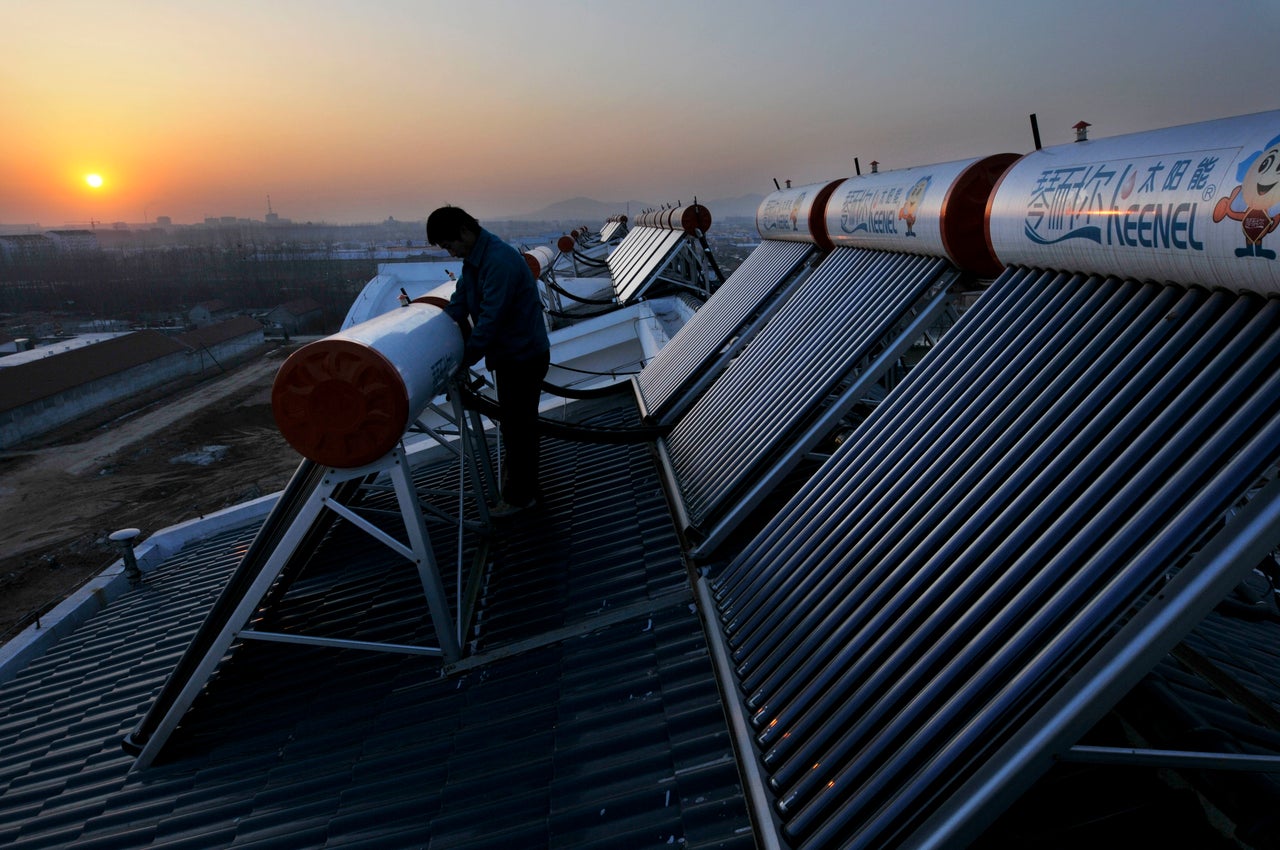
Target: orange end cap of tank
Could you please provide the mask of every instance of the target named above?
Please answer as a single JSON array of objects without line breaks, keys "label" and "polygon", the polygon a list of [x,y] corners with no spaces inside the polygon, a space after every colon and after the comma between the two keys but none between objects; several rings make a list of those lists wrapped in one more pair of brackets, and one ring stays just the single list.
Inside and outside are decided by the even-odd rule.
[{"label": "orange end cap of tank", "polygon": [[712,217],[709,209],[700,204],[693,204],[680,209],[680,228],[689,233],[699,230],[705,233],[710,229],[712,222]]},{"label": "orange end cap of tank", "polygon": [[[576,243],[574,237],[566,235],[559,237],[557,244],[558,250],[562,253],[569,253],[573,250]],[[577,231],[574,232],[576,236]]]},{"label": "orange end cap of tank", "polygon": [[317,463],[338,468],[358,467],[376,461],[394,448],[408,426],[409,402],[403,380],[394,365],[375,349],[349,340],[327,338],[309,344],[292,354],[278,371],[271,392],[273,415],[281,434],[301,455]]}]

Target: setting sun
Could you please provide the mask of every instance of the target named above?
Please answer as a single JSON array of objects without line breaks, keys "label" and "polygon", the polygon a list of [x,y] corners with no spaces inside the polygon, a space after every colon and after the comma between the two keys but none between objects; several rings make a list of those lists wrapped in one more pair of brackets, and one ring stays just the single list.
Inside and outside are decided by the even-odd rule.
[{"label": "setting sun", "polygon": [[86,175],[85,182],[92,188],[101,188],[103,184],[103,178],[98,174],[94,173]]}]

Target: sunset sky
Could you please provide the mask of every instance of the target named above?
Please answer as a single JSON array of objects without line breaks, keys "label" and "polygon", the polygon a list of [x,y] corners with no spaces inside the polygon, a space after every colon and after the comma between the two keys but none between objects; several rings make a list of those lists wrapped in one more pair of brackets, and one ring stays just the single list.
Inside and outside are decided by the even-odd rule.
[{"label": "sunset sky", "polygon": [[1280,108],[1280,4],[1272,0],[1010,0],[874,3],[851,0],[448,0],[90,0],[0,0],[0,226],[154,221],[158,215],[189,224],[213,215],[262,219],[267,207],[294,221],[359,222],[420,219],[441,203],[459,204],[484,219],[521,214],[578,195],[612,203],[707,200],[771,192],[774,178],[800,184],[852,175],[854,158],[889,169],[1032,148],[1028,114],[1037,113],[1044,145],[1068,142],[1074,122],[1088,120],[1096,137]]}]

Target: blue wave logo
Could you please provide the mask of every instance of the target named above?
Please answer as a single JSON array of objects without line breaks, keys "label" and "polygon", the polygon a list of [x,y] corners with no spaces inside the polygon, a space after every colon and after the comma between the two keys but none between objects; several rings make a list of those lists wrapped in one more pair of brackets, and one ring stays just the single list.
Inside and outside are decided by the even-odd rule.
[{"label": "blue wave logo", "polygon": [[1101,228],[1097,226],[1087,226],[1074,229],[1054,239],[1047,239],[1034,230],[1029,223],[1024,223],[1024,235],[1031,241],[1039,245],[1053,245],[1071,239],[1085,239],[1101,245]]}]

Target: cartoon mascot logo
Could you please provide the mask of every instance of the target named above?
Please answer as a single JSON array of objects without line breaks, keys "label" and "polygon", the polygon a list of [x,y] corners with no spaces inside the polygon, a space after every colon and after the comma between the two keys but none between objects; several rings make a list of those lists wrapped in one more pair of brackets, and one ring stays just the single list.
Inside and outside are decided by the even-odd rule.
[{"label": "cartoon mascot logo", "polygon": [[[1215,223],[1227,218],[1240,222],[1245,238],[1246,246],[1235,251],[1237,257],[1255,256],[1275,260],[1276,252],[1262,247],[1261,243],[1264,237],[1280,226],[1280,211],[1273,216],[1269,211],[1280,205],[1280,136],[1276,136],[1263,148],[1239,164],[1236,178],[1242,183],[1231,191],[1230,196],[1218,199],[1212,218]],[[1238,198],[1245,209],[1236,209]]]},{"label": "cartoon mascot logo", "polygon": [[913,237],[917,235],[912,229],[917,219],[920,203],[931,181],[932,177],[925,177],[918,181],[908,192],[905,201],[898,214],[898,218],[906,222],[905,236]]},{"label": "cartoon mascot logo", "polygon": [[798,223],[799,213],[805,198],[808,192],[802,192],[794,199],[790,212],[790,225],[793,232],[798,230]]}]

